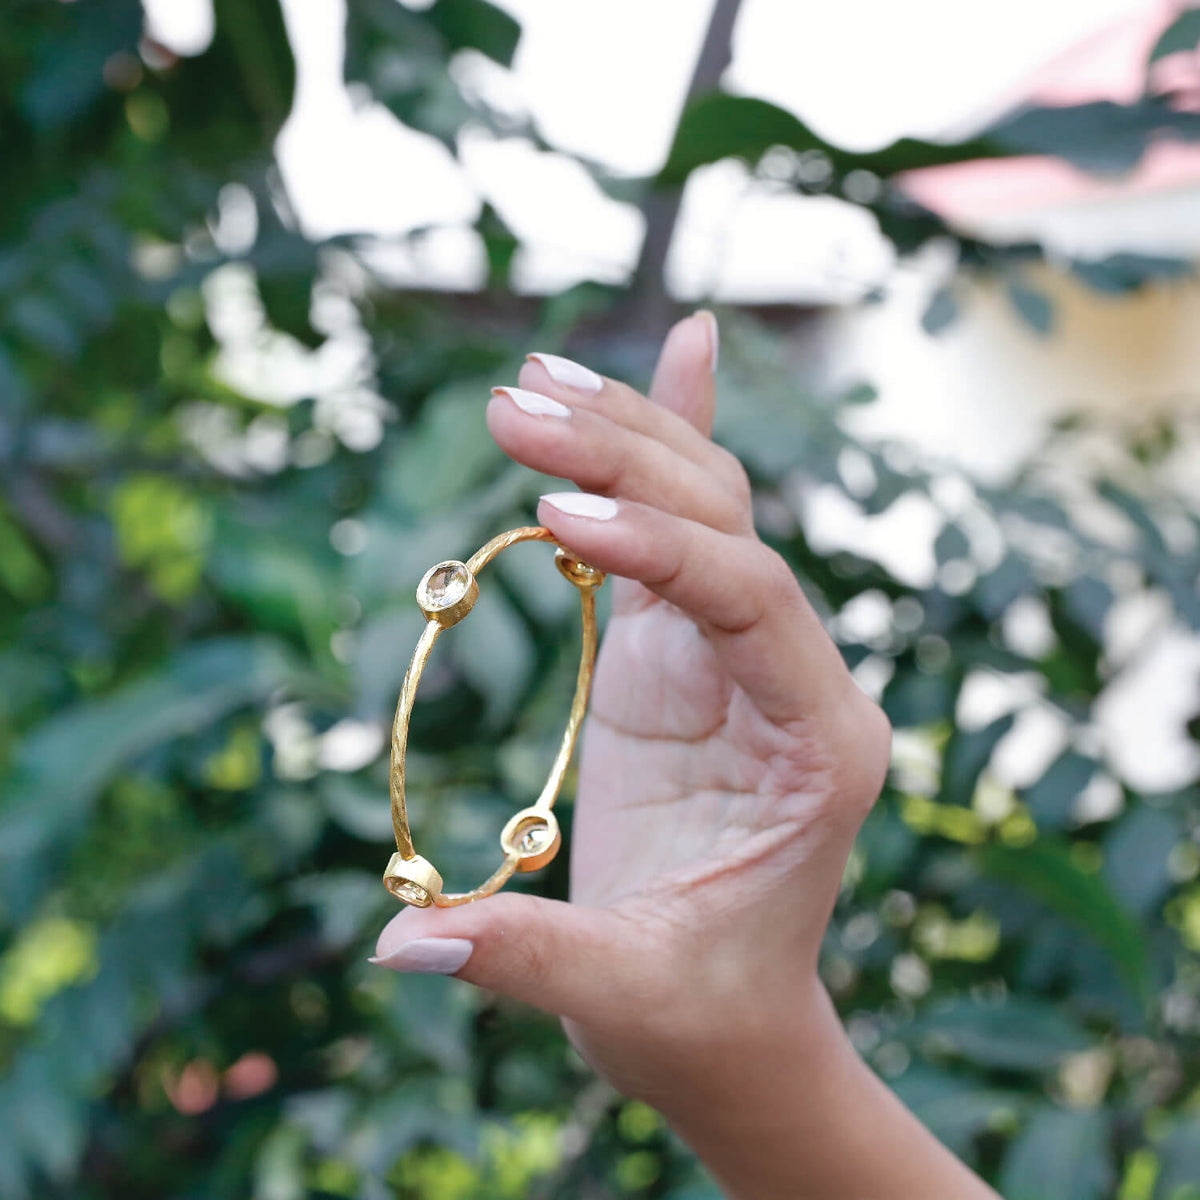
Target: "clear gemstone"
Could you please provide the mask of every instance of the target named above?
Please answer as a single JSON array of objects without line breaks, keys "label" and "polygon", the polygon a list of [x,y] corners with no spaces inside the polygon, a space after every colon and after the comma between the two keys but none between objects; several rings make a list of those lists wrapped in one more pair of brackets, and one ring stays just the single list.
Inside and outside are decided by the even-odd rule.
[{"label": "clear gemstone", "polygon": [[545,825],[535,825],[525,831],[521,839],[521,849],[527,853],[533,853],[539,851],[547,846],[550,840],[549,831]]},{"label": "clear gemstone", "polygon": [[431,905],[431,897],[425,889],[413,883],[405,881],[398,881],[393,884],[392,891],[400,899],[421,908]]},{"label": "clear gemstone", "polygon": [[469,573],[463,564],[449,561],[434,568],[426,580],[424,591],[424,602],[429,607],[437,609],[448,608],[460,600],[466,594],[469,584]]}]

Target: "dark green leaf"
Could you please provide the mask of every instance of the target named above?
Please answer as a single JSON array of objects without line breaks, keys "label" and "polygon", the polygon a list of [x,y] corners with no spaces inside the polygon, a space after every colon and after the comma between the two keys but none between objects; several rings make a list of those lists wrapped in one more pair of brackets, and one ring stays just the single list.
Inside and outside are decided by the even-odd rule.
[{"label": "dark green leaf", "polygon": [[1010,551],[994,570],[980,578],[975,587],[975,592],[982,610],[989,619],[996,619],[1019,597],[1037,592],[1038,585],[1026,560]]},{"label": "dark green leaf", "polygon": [[1193,271],[1190,262],[1184,259],[1128,253],[1117,253],[1100,260],[1072,262],[1072,271],[1092,288],[1102,292],[1119,295],[1134,291],[1150,282],[1184,278]]},{"label": "dark green leaf", "polygon": [[1145,99],[1126,106],[1106,100],[1068,106],[1025,109],[1000,121],[988,131],[992,140],[1010,153],[1055,155],[1084,170],[1101,174],[1119,174],[1134,169],[1151,143],[1169,135],[1187,141],[1200,140],[1200,114],[1179,111],[1158,100]]},{"label": "dark green leaf", "polygon": [[1195,1200],[1200,1194],[1200,1116],[1188,1113],[1175,1121],[1157,1149],[1159,1171],[1152,1200]]},{"label": "dark green leaf", "polygon": [[1054,308],[1047,294],[1013,282],[1008,288],[1008,296],[1015,309],[1030,328],[1043,337],[1051,334],[1054,324]]},{"label": "dark green leaf", "polygon": [[426,18],[442,35],[453,50],[475,49],[505,66],[510,66],[520,37],[520,25],[511,15],[486,0],[438,0],[425,14]]},{"label": "dark green leaf", "polygon": [[1041,903],[1071,925],[1089,935],[1096,944],[1105,950],[1123,981],[1138,996],[1146,995],[1150,985],[1146,948],[1141,929],[1113,893],[1102,875],[1084,872],[1072,858],[1067,845],[1044,837],[1028,846],[1017,848],[996,844],[983,847],[980,853],[981,865],[986,875],[1011,886]]},{"label": "dark green leaf", "polygon": [[847,152],[825,141],[790,112],[757,98],[714,92],[699,97],[688,105],[677,127],[671,151],[659,177],[660,184],[680,184],[697,167],[732,156],[755,162],[773,146],[782,146],[802,152],[816,150],[826,154],[838,175],[859,168],[887,178],[898,172],[1004,154],[1004,149],[985,138],[944,145],[903,138],[880,150],[863,153]]},{"label": "dark green leaf", "polygon": [[1194,51],[1200,41],[1200,9],[1192,8],[1179,14],[1160,36],[1153,46],[1148,59],[1148,64],[1152,64],[1169,55],[1181,52]]},{"label": "dark green leaf", "polygon": [[943,286],[934,292],[921,317],[921,324],[926,333],[932,336],[936,336],[951,325],[958,317],[958,306],[951,287]]},{"label": "dark green leaf", "polygon": [[1040,828],[1060,831],[1069,825],[1076,800],[1095,774],[1098,763],[1073,751],[1066,751],[1050,765],[1041,778],[1022,792],[1022,798],[1029,807]]},{"label": "dark green leaf", "polygon": [[21,107],[32,124],[46,128],[59,127],[81,117],[86,109],[107,91],[103,73],[106,62],[117,52],[135,53],[143,22],[142,6],[135,0],[111,0],[103,5],[83,4],[69,11],[70,32],[58,40],[47,43],[50,52],[41,57],[33,74],[22,90]]},{"label": "dark green leaf", "polygon": [[935,557],[940,565],[950,561],[970,557],[970,541],[960,525],[951,522],[946,524],[936,538],[934,548]]},{"label": "dark green leaf", "polygon": [[1177,817],[1170,812],[1140,804],[1127,813],[1110,831],[1104,842],[1104,873],[1114,893],[1132,914],[1145,918],[1160,903],[1172,884],[1168,863],[1170,855],[1184,836]]},{"label": "dark green leaf", "polygon": [[1027,997],[1012,997],[1003,1001],[959,1000],[931,1007],[900,1031],[905,1041],[934,1056],[952,1056],[982,1067],[1012,1071],[1044,1072],[1052,1069],[1067,1056],[1090,1048],[1095,1041],[1085,1030],[1056,1006]]},{"label": "dark green leaf", "polygon": [[1100,1200],[1109,1195],[1114,1176],[1111,1116],[1103,1110],[1066,1110],[1046,1107],[1037,1112],[1015,1140],[1006,1156],[1000,1179],[1000,1186],[1006,1200]]},{"label": "dark green leaf", "polygon": [[897,727],[904,728],[950,719],[953,715],[956,701],[955,681],[947,674],[934,674],[914,668],[909,668],[897,672],[884,690],[883,706],[889,718]]},{"label": "dark green leaf", "polygon": [[940,797],[943,803],[970,805],[978,779],[988,764],[995,748],[1002,738],[1011,730],[1016,718],[1014,713],[1006,713],[979,730],[965,731],[957,728],[952,734],[944,755]]},{"label": "dark green leaf", "polygon": [[132,757],[168,739],[198,730],[234,709],[304,678],[279,645],[262,638],[225,638],[191,645],[153,674],[112,694],[83,702],[60,713],[34,731],[21,748],[8,792],[10,798],[0,816],[0,852],[4,857],[25,855],[53,838],[68,837],[110,775]]},{"label": "dark green leaf", "polygon": [[969,1162],[973,1159],[974,1144],[978,1137],[1001,1121],[1006,1123],[1020,1113],[1028,1103],[1027,1097],[1019,1092],[983,1086],[973,1079],[915,1064],[893,1084],[894,1091],[920,1121],[957,1155]]},{"label": "dark green leaf", "polygon": [[1111,588],[1105,581],[1089,576],[1083,576],[1071,582],[1064,591],[1063,600],[1066,611],[1078,625],[1087,631],[1098,645],[1103,644],[1106,619],[1113,603],[1114,596]]}]

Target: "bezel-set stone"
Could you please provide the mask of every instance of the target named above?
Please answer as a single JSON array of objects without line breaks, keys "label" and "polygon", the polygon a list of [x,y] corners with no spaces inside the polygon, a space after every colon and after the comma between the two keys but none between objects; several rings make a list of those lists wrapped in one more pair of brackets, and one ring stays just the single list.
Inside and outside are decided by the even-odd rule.
[{"label": "bezel-set stone", "polygon": [[417,588],[416,595],[418,604],[425,615],[445,626],[453,625],[466,616],[475,603],[478,593],[478,584],[469,568],[459,560],[446,560],[436,564],[426,572]]}]

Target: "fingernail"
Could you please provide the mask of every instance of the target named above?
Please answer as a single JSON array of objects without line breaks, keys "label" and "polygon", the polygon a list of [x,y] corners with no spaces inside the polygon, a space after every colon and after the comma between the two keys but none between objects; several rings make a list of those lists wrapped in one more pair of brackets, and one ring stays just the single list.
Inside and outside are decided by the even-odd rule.
[{"label": "fingernail", "polygon": [[566,514],[600,520],[609,520],[617,514],[619,504],[614,499],[594,494],[581,492],[560,492],[541,495],[541,499]]},{"label": "fingernail", "polygon": [[527,355],[528,359],[541,364],[555,382],[588,393],[598,392],[603,386],[603,378],[589,368],[563,357],[545,353],[535,352]]},{"label": "fingernail", "polygon": [[407,942],[388,954],[370,958],[371,963],[401,972],[452,975],[465,965],[473,951],[473,944],[470,940],[455,938],[425,938]]},{"label": "fingernail", "polygon": [[717,368],[719,353],[719,327],[714,314],[707,310],[698,310],[695,315],[704,319],[709,331],[710,343],[710,371],[715,373]]},{"label": "fingernail", "polygon": [[558,417],[569,417],[571,411],[569,407],[549,397],[524,389],[513,387],[496,387],[492,389],[492,394],[502,394],[508,397],[523,411],[532,415],[548,415]]}]

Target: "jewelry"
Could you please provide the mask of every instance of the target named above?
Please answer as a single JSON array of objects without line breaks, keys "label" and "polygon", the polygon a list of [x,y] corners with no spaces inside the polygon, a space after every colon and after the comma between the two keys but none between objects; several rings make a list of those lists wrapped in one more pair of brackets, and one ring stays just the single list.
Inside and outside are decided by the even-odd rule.
[{"label": "jewelry", "polygon": [[[561,832],[552,810],[569,763],[588,703],[598,640],[595,611],[595,591],[603,583],[605,573],[585,563],[555,541],[548,528],[521,527],[494,537],[465,562],[450,559],[436,564],[427,571],[416,590],[417,603],[428,620],[404,677],[392,730],[390,777],[391,810],[397,848],[384,873],[384,885],[400,900],[417,907],[460,905],[488,896],[500,889],[516,872],[534,871],[551,862],[561,846]],[[576,688],[563,738],[537,803],[516,813],[506,824],[499,838],[504,861],[494,874],[480,886],[463,894],[443,894],[443,879],[429,861],[414,852],[405,803],[405,758],[410,718],[421,674],[438,635],[467,616],[478,598],[477,573],[501,551],[522,541],[544,541],[556,544],[555,563],[562,574],[579,589],[582,612],[582,649]]]}]

